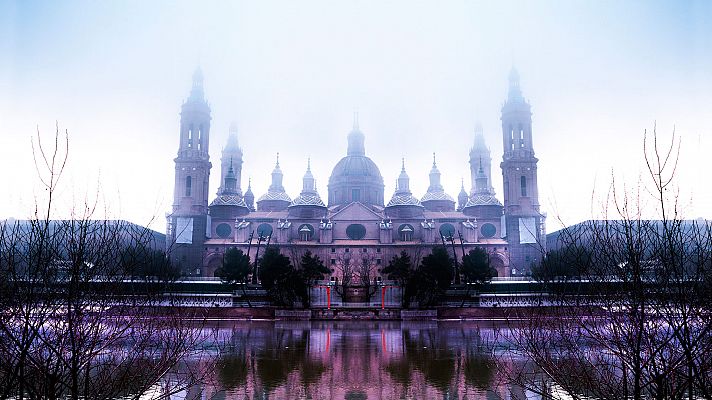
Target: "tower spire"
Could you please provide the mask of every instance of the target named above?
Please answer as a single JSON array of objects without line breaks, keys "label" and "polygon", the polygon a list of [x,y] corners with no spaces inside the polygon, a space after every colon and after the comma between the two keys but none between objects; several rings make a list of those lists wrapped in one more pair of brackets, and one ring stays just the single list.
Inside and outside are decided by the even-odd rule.
[{"label": "tower spire", "polygon": [[283,182],[283,174],[280,167],[279,160],[279,152],[277,152],[276,157],[276,163],[272,173],[272,182],[269,188],[269,191],[276,191],[283,192],[284,190],[282,182]]},{"label": "tower spire", "polygon": [[308,158],[307,169],[303,178],[303,189],[302,194],[307,193],[316,192],[316,187],[315,180],[311,171],[310,166],[310,158]]},{"label": "tower spire", "polygon": [[513,65],[508,76],[509,81],[508,100],[514,102],[523,102],[524,100],[520,86],[520,77],[518,72]]},{"label": "tower spire", "polygon": [[190,95],[189,100],[194,101],[204,101],[204,86],[203,88],[204,78],[202,69],[198,66],[195,70],[192,77],[192,86]]},{"label": "tower spire", "polygon": [[402,158],[402,168],[399,176],[397,180],[396,193],[410,193],[409,184],[409,177],[405,169],[404,158]]},{"label": "tower spire", "polygon": [[540,212],[537,178],[537,160],[533,147],[531,105],[523,98],[520,86],[519,74],[513,67],[509,74],[508,97],[502,108],[501,116],[504,154],[501,165],[504,187],[504,202],[505,230],[510,246],[510,268],[525,271],[533,263],[538,262],[546,245],[544,225],[544,216]]},{"label": "tower spire", "polygon": [[365,156],[365,137],[363,133],[359,130],[358,114],[356,111],[354,114],[354,123],[352,131],[348,134],[348,146],[347,155],[352,156]]},{"label": "tower spire", "polygon": [[177,156],[174,160],[175,166],[175,184],[172,211],[167,217],[167,247],[173,249],[170,256],[174,263],[183,265],[185,273],[194,273],[202,267],[202,250],[205,239],[208,216],[208,190],[211,165],[209,154],[209,145],[211,110],[204,97],[202,72],[199,67],[193,74],[190,93],[186,101],[182,104],[180,115],[179,144]]},{"label": "tower spire", "polygon": [[444,190],[442,185],[440,181],[441,177],[441,173],[437,167],[436,162],[435,152],[433,152],[433,164],[429,175],[430,181],[430,185],[427,192],[439,192]]}]

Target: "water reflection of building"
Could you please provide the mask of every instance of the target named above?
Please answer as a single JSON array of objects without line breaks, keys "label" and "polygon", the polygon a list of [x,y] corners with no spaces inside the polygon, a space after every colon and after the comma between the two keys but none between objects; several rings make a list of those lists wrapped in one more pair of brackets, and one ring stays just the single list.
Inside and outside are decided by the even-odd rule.
[{"label": "water reflection of building", "polygon": [[[383,177],[376,163],[366,154],[365,137],[356,119],[347,139],[347,152],[335,165],[328,182],[328,194],[324,201],[316,189],[315,177],[307,159],[302,192],[293,198],[286,193],[283,184],[284,174],[277,159],[271,173],[272,180],[268,190],[256,200],[249,182],[244,193],[242,177],[243,153],[238,143],[236,127],[231,127],[229,139],[221,154],[221,183],[213,200],[209,203],[209,176],[211,169],[209,146],[211,111],[204,94],[202,72],[195,72],[191,93],[182,106],[178,155],[175,159],[175,187],[173,208],[168,217],[167,241],[174,261],[190,273],[211,276],[220,264],[226,247],[237,247],[247,251],[250,246],[254,257],[256,243],[263,245],[267,238],[287,253],[311,251],[337,271],[347,265],[367,263],[376,266],[387,263],[395,255],[405,249],[417,260],[422,251],[442,242],[444,238],[453,238],[467,250],[477,246],[486,248],[500,276],[526,270],[541,254],[540,246],[545,244],[544,219],[540,211],[537,180],[537,159],[534,154],[530,105],[523,97],[517,72],[513,69],[509,76],[509,91],[501,111],[503,150],[501,166],[503,177],[503,203],[497,199],[492,183],[491,155],[481,125],[475,129],[474,144],[469,154],[470,190],[466,192],[464,182],[456,202],[441,183],[441,173],[433,156],[427,192],[422,196],[411,193],[405,160],[396,179],[396,188],[390,199],[385,198]],[[431,160],[410,160],[409,162],[425,163]]]},{"label": "water reflection of building", "polygon": [[196,395],[200,398],[294,399],[309,398],[334,398],[397,399],[401,398],[434,399],[537,399],[519,387],[509,384],[501,374],[509,368],[526,367],[526,363],[492,352],[496,335],[494,329],[473,324],[397,323],[347,323],[277,324],[265,322],[241,324],[219,328],[220,356],[209,365],[208,356],[201,359],[205,369],[212,372],[212,382],[192,389],[178,398]]}]

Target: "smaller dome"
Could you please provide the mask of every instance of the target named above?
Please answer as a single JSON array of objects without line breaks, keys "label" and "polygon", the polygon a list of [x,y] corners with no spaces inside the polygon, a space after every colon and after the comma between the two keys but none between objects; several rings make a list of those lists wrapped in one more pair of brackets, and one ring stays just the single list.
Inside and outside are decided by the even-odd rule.
[{"label": "smaller dome", "polygon": [[413,206],[422,207],[419,200],[410,194],[394,194],[394,195],[386,206],[386,207],[405,206]]},{"label": "smaller dome", "polygon": [[234,195],[224,194],[216,197],[210,205],[211,206],[237,206],[244,207],[248,208],[248,207],[243,198],[238,195]]},{"label": "smaller dome", "polygon": [[263,195],[258,199],[258,203],[264,201],[285,201],[291,203],[291,198],[285,192],[281,191],[268,191],[267,193]]},{"label": "smaller dome", "polygon": [[502,206],[499,200],[494,196],[490,194],[475,194],[468,199],[467,203],[464,208],[476,206]]},{"label": "smaller dome", "polygon": [[422,202],[433,201],[443,201],[455,202],[453,198],[448,194],[443,191],[440,191],[436,192],[426,192],[426,194],[420,200],[422,204]]},{"label": "smaller dome", "polygon": [[293,200],[289,207],[302,206],[308,206],[327,207],[323,202],[318,194],[308,194],[302,193]]}]

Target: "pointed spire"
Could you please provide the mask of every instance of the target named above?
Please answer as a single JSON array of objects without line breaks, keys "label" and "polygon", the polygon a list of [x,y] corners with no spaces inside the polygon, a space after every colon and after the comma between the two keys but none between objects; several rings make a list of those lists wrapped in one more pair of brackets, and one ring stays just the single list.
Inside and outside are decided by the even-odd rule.
[{"label": "pointed spire", "polygon": [[237,124],[234,120],[230,125],[229,130],[228,139],[224,148],[223,147],[223,152],[241,152],[238,141],[238,129]]},{"label": "pointed spire", "polygon": [[194,72],[192,78],[192,86],[189,98],[189,100],[194,101],[204,101],[204,90],[203,86],[204,80],[203,73],[199,65]]},{"label": "pointed spire", "polygon": [[441,174],[438,168],[436,163],[435,152],[433,152],[433,164],[429,175],[430,179],[430,185],[427,192],[439,192],[444,190],[440,182]]},{"label": "pointed spire", "polygon": [[244,199],[247,206],[252,210],[254,210],[254,195],[251,188],[251,178],[252,177],[248,178],[248,187],[244,195]]},{"label": "pointed spire", "polygon": [[518,72],[513,65],[508,77],[509,83],[508,100],[515,102],[523,102],[524,100],[520,86],[520,77]]},{"label": "pointed spire", "polygon": [[461,177],[461,189],[458,195],[458,210],[462,210],[466,205],[468,201],[468,195],[464,187],[464,179],[465,178]]},{"label": "pointed spire", "polygon": [[237,187],[237,179],[233,168],[232,159],[231,157],[229,167],[224,179],[224,185],[222,190],[222,194],[238,194]]},{"label": "pointed spire", "polygon": [[311,171],[311,161],[309,156],[307,162],[307,168],[303,178],[303,189],[299,195],[291,201],[289,207],[304,206],[314,206],[327,208],[321,199],[316,188],[316,181]]},{"label": "pointed spire", "polygon": [[405,169],[404,158],[402,158],[402,168],[399,176],[397,180],[396,189],[396,193],[410,193],[409,186],[409,177],[407,174]]},{"label": "pointed spire", "polygon": [[431,175],[435,173],[440,174],[440,173],[437,167],[436,160],[435,152],[433,152],[433,162],[430,174],[432,174]]},{"label": "pointed spire", "polygon": [[315,192],[316,190],[315,180],[312,174],[310,167],[310,158],[308,158],[308,160],[307,169],[303,178],[303,189],[302,193],[309,192]]},{"label": "pointed spire", "polygon": [[474,193],[481,194],[494,194],[490,192],[488,180],[488,176],[485,174],[482,162],[482,158],[480,156],[479,167],[475,179],[475,184]]},{"label": "pointed spire", "polygon": [[478,149],[487,149],[487,148],[484,136],[482,124],[478,121],[477,121],[475,125],[475,129],[474,130],[475,136],[473,150]]},{"label": "pointed spire", "polygon": [[358,114],[356,111],[354,114],[354,123],[352,131],[348,134],[348,145],[347,156],[365,156],[365,137],[363,133],[359,130]]},{"label": "pointed spire", "polygon": [[279,154],[277,151],[276,159],[276,163],[272,173],[272,182],[269,188],[269,191],[285,192],[282,184],[283,178],[283,174],[280,167],[279,162]]}]

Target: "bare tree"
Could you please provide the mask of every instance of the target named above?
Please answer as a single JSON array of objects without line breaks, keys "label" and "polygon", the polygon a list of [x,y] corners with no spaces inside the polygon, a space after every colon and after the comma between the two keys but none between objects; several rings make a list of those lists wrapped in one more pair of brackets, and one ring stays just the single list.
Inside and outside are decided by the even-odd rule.
[{"label": "bare tree", "polygon": [[353,263],[350,254],[342,254],[337,257],[334,267],[334,273],[339,282],[334,287],[337,294],[343,299],[347,293],[349,288],[352,287],[355,280],[355,275],[356,267]]},{"label": "bare tree", "polygon": [[[618,189],[614,178],[603,204],[603,218],[563,230],[559,238],[562,248],[584,249],[575,261],[583,279],[565,291],[551,290],[549,299],[555,306],[544,312],[532,311],[525,326],[513,330],[517,349],[538,366],[536,372],[520,370],[511,378],[544,395],[557,398],[644,399],[712,399],[712,300],[709,287],[712,274],[712,222],[699,220],[691,221],[683,219],[675,179],[679,146],[674,134],[670,145],[661,145],[654,130],[653,135],[644,139],[644,155],[647,173],[634,191]],[[567,393],[552,391],[546,382],[552,382]],[[653,210],[659,219],[644,219]],[[550,282],[550,287],[561,286],[561,282]]]},{"label": "bare tree", "polygon": [[177,372],[176,367],[183,358],[195,351],[201,338],[199,327],[188,323],[186,317],[193,317],[178,307],[168,310],[160,306],[163,299],[161,282],[129,282],[125,277],[147,259],[120,257],[127,248],[154,248],[151,230],[120,221],[97,219],[97,201],[71,211],[71,219],[55,220],[57,188],[68,160],[69,138],[57,129],[53,146],[43,146],[39,132],[33,148],[39,179],[44,189],[45,199],[36,203],[34,216],[27,221],[0,223],[0,316],[0,398],[93,398],[137,398],[147,393],[172,370],[173,378],[160,393],[152,393],[151,397],[165,397],[193,383],[197,377],[190,369]]},{"label": "bare tree", "polygon": [[373,254],[369,254],[363,256],[355,267],[355,271],[357,279],[358,285],[363,288],[366,302],[370,303],[373,296],[376,292],[378,288],[376,280],[376,277],[379,276],[378,270],[378,266],[376,262],[376,258]]}]

